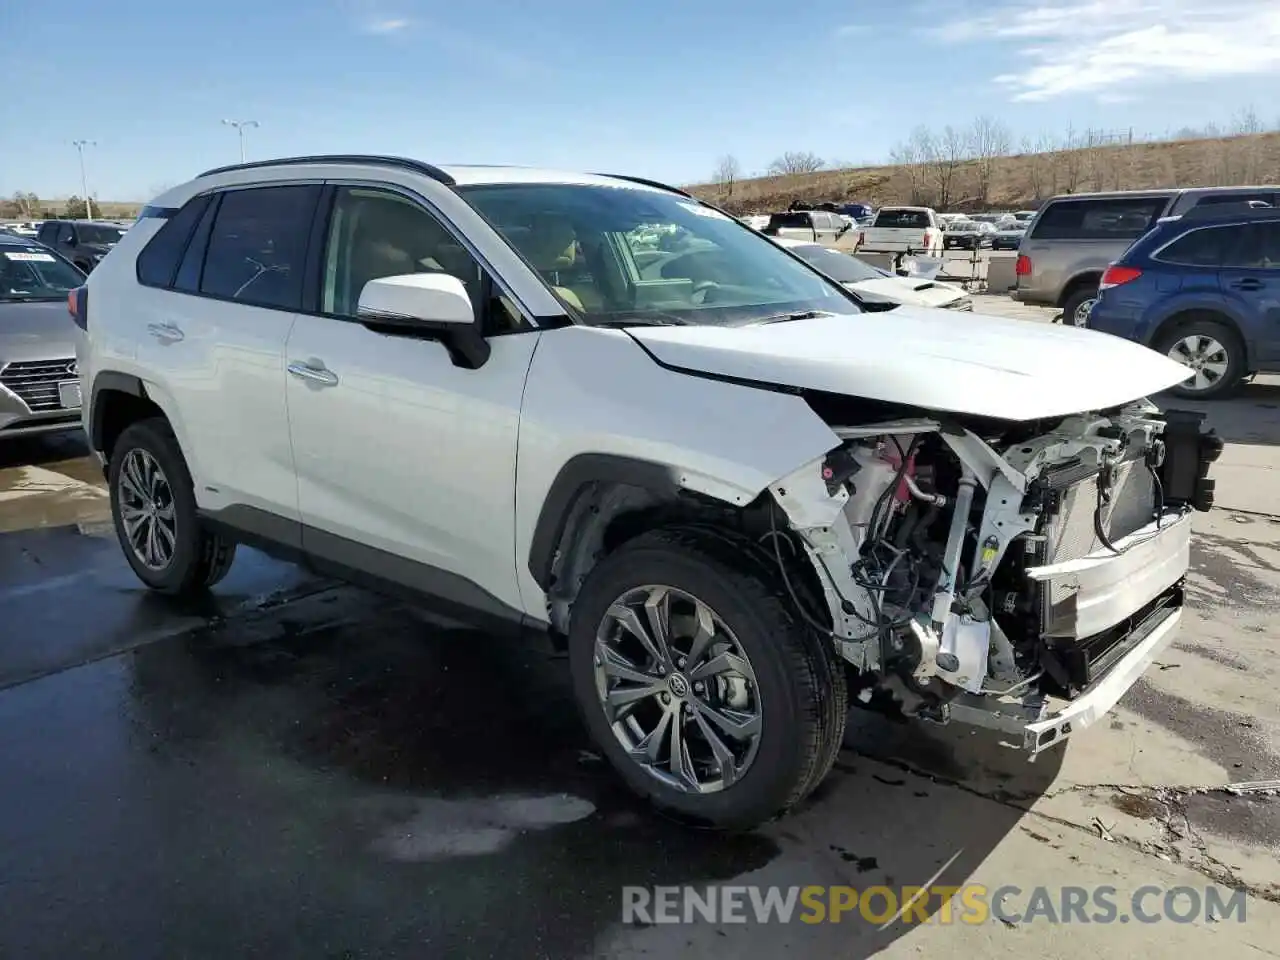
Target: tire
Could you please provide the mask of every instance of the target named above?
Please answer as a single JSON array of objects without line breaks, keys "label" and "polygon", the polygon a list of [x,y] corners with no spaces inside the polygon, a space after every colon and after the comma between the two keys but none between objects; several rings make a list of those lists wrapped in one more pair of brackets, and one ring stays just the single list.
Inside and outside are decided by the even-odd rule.
[{"label": "tire", "polygon": [[[110,453],[108,477],[113,523],[126,559],[142,583],[158,593],[175,596],[198,595],[219,582],[229,572],[235,556],[235,543],[208,531],[198,517],[191,476],[168,421],[158,417],[136,422],[123,431]],[[169,547],[152,554],[153,563],[147,561],[146,529],[154,530],[158,545]],[[125,521],[136,521],[139,509],[150,514],[135,530],[140,546],[131,541]],[[151,509],[136,495],[140,487],[154,492]]]},{"label": "tire", "polygon": [[[1075,289],[1063,304],[1062,325],[1088,327],[1087,316],[1087,310],[1099,296],[1096,284]],[[1084,307],[1084,316],[1080,314]]]},{"label": "tire", "polygon": [[[642,534],[605,558],[589,574],[574,605],[568,641],[573,686],[581,713],[593,740],[629,786],[659,809],[687,821],[726,830],[746,830],[786,813],[819,785],[831,768],[841,744],[848,707],[845,673],[829,643],[804,625],[773,580],[772,572],[750,559],[750,549],[733,552],[722,542],[692,530],[668,529]],[[643,624],[643,597],[664,597],[674,614],[683,611],[688,625],[696,602],[716,627],[706,655],[682,668],[674,654],[664,675],[657,677],[656,662],[643,654],[645,648],[609,614],[627,600]],[[601,694],[609,685],[603,653],[617,652],[619,646],[641,653],[623,662],[637,680],[613,692],[651,691],[646,697],[635,696],[631,713],[609,719]],[[732,739],[707,719],[705,708],[738,709],[740,723],[752,718],[758,723],[753,741]],[[671,760],[671,730],[679,729],[697,766],[692,775],[710,792],[675,785],[680,778]],[[722,746],[733,748],[735,775],[727,778],[703,729],[716,730]],[[736,651],[747,661],[747,671],[709,674],[703,671]],[[633,758],[629,750],[657,740],[654,768]],[[673,653],[693,654],[686,630],[673,632]],[[662,713],[670,713],[663,736],[642,740],[644,733],[663,728]],[[727,706],[721,698],[726,691],[744,700]]]},{"label": "tire", "polygon": [[[1233,329],[1224,323],[1206,319],[1184,321],[1161,333],[1153,346],[1157,351],[1185,363],[1183,355],[1192,356],[1204,364],[1199,370],[1202,375],[1190,383],[1171,388],[1170,392],[1182,398],[1207,400],[1225,397],[1238,388],[1248,372],[1244,347]],[[1217,374],[1203,389],[1196,389],[1195,384],[1210,380],[1210,371]],[[1198,340],[1200,347],[1193,343],[1188,340]],[[1193,356],[1198,348],[1199,356]]]}]

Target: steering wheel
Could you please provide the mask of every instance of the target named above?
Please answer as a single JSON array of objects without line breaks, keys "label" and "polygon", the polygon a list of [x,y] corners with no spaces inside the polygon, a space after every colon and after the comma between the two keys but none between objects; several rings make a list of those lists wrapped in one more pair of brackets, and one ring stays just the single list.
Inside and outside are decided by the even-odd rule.
[{"label": "steering wheel", "polygon": [[708,302],[708,295],[719,289],[719,284],[715,281],[708,280],[699,282],[694,285],[691,292],[691,298],[695,303],[702,304]]}]

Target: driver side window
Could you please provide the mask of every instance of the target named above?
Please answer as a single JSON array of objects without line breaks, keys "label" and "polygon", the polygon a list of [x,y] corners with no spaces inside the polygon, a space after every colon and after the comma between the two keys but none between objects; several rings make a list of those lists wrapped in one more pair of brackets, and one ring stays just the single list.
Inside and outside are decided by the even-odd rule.
[{"label": "driver side window", "polygon": [[[341,187],[336,193],[328,230],[320,311],[329,315],[354,318],[358,315],[359,295],[369,280],[414,273],[446,273],[461,280],[488,334],[517,331],[525,326],[516,306],[489,281],[477,260],[432,214],[407,197],[389,191],[362,187]],[[489,297],[488,310],[483,302]]]}]

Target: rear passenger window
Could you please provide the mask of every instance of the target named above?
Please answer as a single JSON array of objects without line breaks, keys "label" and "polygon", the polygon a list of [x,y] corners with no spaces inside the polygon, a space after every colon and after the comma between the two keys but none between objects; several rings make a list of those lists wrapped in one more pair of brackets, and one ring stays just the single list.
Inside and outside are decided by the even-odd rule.
[{"label": "rear passenger window", "polygon": [[1280,223],[1272,221],[1247,224],[1243,228],[1244,235],[1241,242],[1226,260],[1225,265],[1231,268],[1257,270],[1280,270]]},{"label": "rear passenger window", "polygon": [[1163,211],[1168,202],[1165,197],[1143,198],[1116,198],[1068,200],[1053,202],[1042,214],[1030,238],[1038,240],[1132,240],[1146,233]]},{"label": "rear passenger window", "polygon": [[1159,252],[1155,259],[1163,262],[1183,265],[1216,267],[1222,264],[1239,234],[1239,228],[1225,226],[1194,230],[1179,238]]},{"label": "rear passenger window", "polygon": [[172,286],[177,269],[189,242],[194,229],[209,203],[210,197],[206,195],[192,199],[170,217],[139,254],[136,267],[138,281],[143,285],[166,288]]},{"label": "rear passenger window", "polygon": [[296,310],[301,309],[305,254],[313,214],[321,188],[317,185],[290,185],[229,191],[223,194],[212,228],[200,283],[200,293],[254,305]]}]

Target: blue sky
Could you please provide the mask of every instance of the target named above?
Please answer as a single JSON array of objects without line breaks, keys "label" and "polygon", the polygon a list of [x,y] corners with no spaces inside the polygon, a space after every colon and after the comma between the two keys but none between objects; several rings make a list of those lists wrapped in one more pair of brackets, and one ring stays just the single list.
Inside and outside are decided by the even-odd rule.
[{"label": "blue sky", "polygon": [[210,166],[238,159],[237,137],[222,118],[256,118],[262,127],[247,131],[249,158],[316,152],[397,153],[438,162],[491,162],[625,172],[680,182],[706,180],[721,155],[733,154],[747,173],[762,169],[783,150],[810,150],[827,159],[878,161],[917,124],[964,123],[981,112],[1002,119],[1018,137],[1075,126],[1157,133],[1229,118],[1250,105],[1272,124],[1280,111],[1280,0],[813,0],[783,5],[774,0],[558,0],[444,3],[439,0],[219,0],[209,3],[98,0],[73,4],[2,3],[0,33],[22,43],[5,45],[9,96],[0,97],[0,194],[27,188],[49,198],[80,192],[74,138],[97,140],[86,152],[91,192],[103,199],[143,199]]}]

